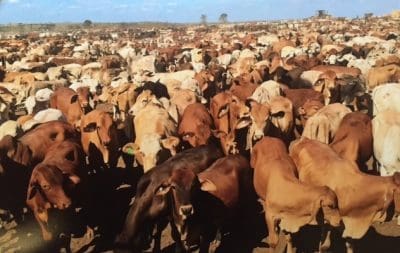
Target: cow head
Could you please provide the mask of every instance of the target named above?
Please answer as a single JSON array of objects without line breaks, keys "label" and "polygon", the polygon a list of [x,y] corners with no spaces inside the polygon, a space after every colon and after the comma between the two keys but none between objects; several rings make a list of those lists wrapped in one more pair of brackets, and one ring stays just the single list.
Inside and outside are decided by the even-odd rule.
[{"label": "cow head", "polygon": [[113,122],[112,118],[109,114],[105,112],[101,112],[97,117],[96,121],[89,122],[85,125],[81,125],[81,133],[96,133],[97,137],[96,139],[92,140],[93,142],[102,153],[104,162],[106,164],[108,164],[110,159],[110,153],[111,149],[116,147],[111,146],[116,139],[116,128]]},{"label": "cow head", "polygon": [[47,210],[53,207],[62,210],[69,207],[71,204],[71,199],[65,194],[64,187],[69,184],[77,184],[79,180],[76,175],[69,174],[65,174],[58,168],[52,165],[38,164],[33,170],[28,187],[27,204],[33,211],[42,231],[43,240],[52,240],[52,234],[49,230],[48,225],[48,214]]},{"label": "cow head", "polygon": [[245,103],[250,107],[251,127],[251,132],[252,136],[251,136],[253,140],[257,140],[261,139],[264,135],[264,133],[267,129],[269,124],[270,110],[269,106],[262,104],[256,102],[252,100],[249,100]]},{"label": "cow head", "polygon": [[76,92],[77,92],[78,96],[78,99],[79,103],[84,111],[88,109],[90,109],[90,100],[94,98],[90,92],[89,87],[79,87]]},{"label": "cow head", "polygon": [[199,86],[202,92],[204,92],[209,87],[209,83],[213,82],[214,81],[214,77],[210,72],[206,70],[203,70],[198,73],[195,74],[194,79],[197,80]]},{"label": "cow head", "polygon": [[125,154],[134,155],[138,162],[143,165],[143,168],[145,172],[156,166],[157,162],[161,160],[162,156],[165,155],[162,151],[165,149],[170,151],[171,155],[176,155],[176,148],[180,142],[179,138],[172,136],[167,137],[163,139],[157,134],[147,134],[142,137],[143,141],[139,143],[129,143],[124,146],[122,150]]},{"label": "cow head", "polygon": [[161,102],[158,100],[157,99],[155,95],[154,96],[150,90],[144,90],[137,98],[135,103],[129,110],[129,114],[133,116],[137,115],[138,112],[146,106],[151,103],[162,106]]},{"label": "cow head", "polygon": [[195,191],[199,189],[199,183],[197,178],[195,174],[192,170],[184,168],[180,168],[172,171],[171,175],[167,180],[163,182],[161,186],[157,189],[156,194],[157,195],[169,194],[169,207],[174,224],[180,234],[184,241],[188,232],[187,227],[187,219],[194,213],[194,209],[192,205],[192,197]]},{"label": "cow head", "polygon": [[279,129],[283,133],[287,133],[292,129],[293,123],[293,107],[291,101],[284,97],[278,96],[271,99],[270,106],[271,121],[273,125]]},{"label": "cow head", "polygon": [[318,80],[316,82],[313,86],[313,89],[323,94],[325,102],[326,105],[330,103],[332,98],[332,93],[336,87],[336,83],[337,77],[336,73],[332,71],[324,71],[326,72],[321,73]]},{"label": "cow head", "polygon": [[76,184],[79,182],[79,178],[75,175],[64,174],[60,169],[53,165],[39,164],[33,170],[29,185],[28,194],[28,202],[35,199],[38,194],[44,199],[50,203],[54,207],[62,210],[69,207],[71,203],[70,198],[66,194],[64,190],[65,183],[71,183]]},{"label": "cow head", "polygon": [[320,109],[324,106],[319,100],[307,100],[302,106],[298,108],[298,113],[302,125],[305,126],[307,120],[312,116]]}]

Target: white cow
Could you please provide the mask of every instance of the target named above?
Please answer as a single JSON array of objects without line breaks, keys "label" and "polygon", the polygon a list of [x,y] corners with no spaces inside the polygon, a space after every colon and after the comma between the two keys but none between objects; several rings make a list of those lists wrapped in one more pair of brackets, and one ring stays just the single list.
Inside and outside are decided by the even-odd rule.
[{"label": "white cow", "polygon": [[395,171],[400,171],[400,112],[392,110],[384,110],[386,111],[381,111],[376,115],[372,121],[373,139],[374,153],[381,176],[388,176],[393,175]]},{"label": "white cow", "polygon": [[389,83],[387,84],[381,85],[376,87],[372,92],[373,108],[373,115],[377,115],[378,114],[382,111],[390,109],[395,111],[400,112],[400,83]]}]

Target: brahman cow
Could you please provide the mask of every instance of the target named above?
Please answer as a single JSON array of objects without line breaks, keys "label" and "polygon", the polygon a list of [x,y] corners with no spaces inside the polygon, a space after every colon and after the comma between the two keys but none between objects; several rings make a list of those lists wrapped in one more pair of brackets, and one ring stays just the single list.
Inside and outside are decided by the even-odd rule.
[{"label": "brahman cow", "polygon": [[111,169],[117,165],[119,144],[117,134],[117,130],[112,118],[111,115],[106,112],[96,109],[83,116],[80,123],[81,140],[83,149],[89,159],[89,163],[93,165],[100,165],[98,166],[108,165]]},{"label": "brahman cow", "polygon": [[63,210],[69,207],[72,201],[68,195],[76,186],[80,181],[86,177],[87,173],[85,170],[83,151],[79,144],[69,141],[53,144],[49,149],[44,160],[33,168],[31,177],[29,181],[26,203],[33,212],[35,217],[39,224],[42,232],[43,240],[48,241],[52,239],[53,235],[48,226],[49,215],[48,210],[52,208]]},{"label": "brahman cow", "polygon": [[[268,244],[274,249],[278,243],[278,225],[281,231],[288,233],[297,233],[299,229],[305,225],[310,224],[323,226],[326,222],[333,226],[339,226],[340,220],[337,197],[332,190],[325,186],[311,186],[299,181],[297,177],[296,168],[294,163],[287,152],[285,144],[279,139],[271,137],[263,137],[253,148],[251,156],[251,165],[254,170],[254,186],[258,195],[264,203],[265,217],[269,234],[267,240]],[[289,234],[288,243],[288,252],[292,252],[291,238]],[[323,217],[319,217],[319,211],[322,211]]]},{"label": "brahman cow", "polygon": [[376,160],[377,164],[377,168],[382,176],[392,175],[396,172],[400,172],[400,154],[399,150],[400,140],[400,112],[393,110],[387,110],[379,112],[372,121],[373,148],[374,152],[374,156]]},{"label": "brahman cow", "polygon": [[51,95],[50,100],[50,107],[52,108],[61,110],[66,117],[68,122],[72,125],[78,127],[79,121],[84,114],[82,107],[79,100],[79,95],[73,90],[69,88],[60,87]]},{"label": "brahman cow", "polygon": [[[340,215],[344,224],[343,238],[359,239],[365,235],[368,229],[374,221],[384,221],[390,213],[390,206],[393,202],[395,213],[400,213],[400,174],[396,173],[390,177],[382,177],[365,174],[358,169],[356,163],[342,158],[326,144],[306,138],[303,138],[292,143],[289,149],[292,158],[296,166],[300,181],[317,186],[327,186],[335,192],[337,196]],[[351,246],[347,242],[348,252],[352,252]],[[361,193],[359,189],[363,189]]]},{"label": "brahman cow", "polygon": [[204,105],[199,103],[195,103],[187,106],[183,113],[182,119],[179,125],[178,130],[178,134],[182,139],[184,141],[188,142],[192,147],[196,147],[200,145],[208,144],[209,140],[212,135],[211,128],[212,130],[213,122],[211,116]]},{"label": "brahman cow", "polygon": [[[116,245],[115,252],[137,251],[142,249],[146,237],[146,231],[150,230],[158,220],[168,215],[169,205],[169,192],[177,189],[171,186],[171,176],[175,170],[182,169],[192,170],[196,174],[206,169],[216,160],[222,156],[222,152],[213,145],[203,146],[198,147],[181,152],[144,174],[140,179],[137,186],[136,196],[127,216],[123,229],[116,239],[115,243]],[[175,193],[179,194],[179,190]]]},{"label": "brahman cow", "polygon": [[[180,141],[178,137],[175,137],[177,130],[177,126],[175,122],[171,117],[167,111],[155,97],[154,95],[148,96],[149,99],[140,100],[140,97],[146,93],[144,91],[138,98],[138,99],[134,106],[134,109],[139,108],[133,119],[136,137],[134,143],[128,143],[123,148],[123,152],[134,155],[137,160],[143,167],[144,171],[148,171],[158,163],[164,161],[169,155],[176,155],[176,149]],[[170,154],[164,152],[169,149]]]},{"label": "brahman cow", "polygon": [[323,107],[316,113],[312,116],[308,118],[303,131],[302,136],[322,142],[328,144],[334,136],[336,132],[343,117],[352,111],[344,105],[336,103],[334,104],[330,104]]},{"label": "brahman cow", "polygon": [[[345,115],[341,121],[339,126],[331,143],[330,142],[330,147],[341,157],[357,163],[360,169],[364,169],[365,163],[369,160],[372,155],[373,149],[372,127],[371,120],[369,116],[363,113],[359,112],[353,112]],[[379,139],[375,140],[379,142]]]}]

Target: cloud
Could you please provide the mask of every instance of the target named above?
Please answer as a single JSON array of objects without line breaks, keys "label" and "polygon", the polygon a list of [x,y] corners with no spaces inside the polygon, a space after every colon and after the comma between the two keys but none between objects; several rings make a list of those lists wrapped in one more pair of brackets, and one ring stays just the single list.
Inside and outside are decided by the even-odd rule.
[{"label": "cloud", "polygon": [[19,3],[19,0],[7,0],[7,2],[14,4],[15,3]]}]

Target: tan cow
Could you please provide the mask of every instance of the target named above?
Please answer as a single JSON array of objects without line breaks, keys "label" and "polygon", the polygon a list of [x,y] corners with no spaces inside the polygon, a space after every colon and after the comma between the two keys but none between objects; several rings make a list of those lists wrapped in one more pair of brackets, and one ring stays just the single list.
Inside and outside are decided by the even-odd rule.
[{"label": "tan cow", "polygon": [[[251,165],[254,169],[254,186],[257,193],[264,203],[265,216],[269,234],[267,240],[268,244],[275,249],[278,242],[278,225],[282,231],[289,233],[297,233],[301,227],[307,224],[324,225],[324,221],[333,226],[339,226],[340,222],[337,199],[335,194],[332,190],[325,186],[311,186],[301,182],[298,180],[295,165],[287,152],[286,146],[280,139],[269,137],[263,137],[254,147],[251,156]],[[317,216],[321,209],[324,217],[323,220],[319,220]],[[292,252],[290,237],[287,252]]]},{"label": "tan cow", "polygon": [[60,87],[51,95],[50,100],[50,107],[53,108],[58,109],[63,112],[66,117],[68,122],[72,125],[78,127],[79,121],[84,113],[82,106],[80,103],[78,94],[73,90],[69,88]]},{"label": "tan cow", "polygon": [[134,121],[134,125],[136,136],[134,143],[128,143],[123,148],[123,152],[134,155],[138,162],[142,165],[145,172],[154,167],[159,162],[165,160],[167,155],[161,153],[165,149],[169,150],[171,155],[176,155],[176,148],[180,142],[179,138],[175,137],[177,131],[177,127],[175,121],[171,117],[166,109],[154,97],[149,101],[142,100],[147,103],[135,114]]},{"label": "tan cow", "polygon": [[400,66],[395,64],[391,64],[384,66],[371,68],[368,73],[366,80],[367,87],[369,90],[373,90],[377,85],[393,82],[399,82],[400,80]]},{"label": "tan cow", "polygon": [[117,165],[118,153],[119,146],[116,127],[110,114],[101,110],[95,109],[82,117],[80,124],[81,140],[83,149],[88,157],[91,164],[100,165],[108,165],[112,168]]},{"label": "tan cow", "polygon": [[[303,138],[292,143],[289,149],[292,158],[296,165],[300,181],[317,186],[327,186],[337,194],[339,210],[344,226],[343,238],[360,239],[365,235],[368,229],[374,221],[383,221],[389,218],[388,208],[394,202],[395,213],[400,213],[400,174],[396,173],[390,177],[373,176],[365,174],[358,170],[356,163],[339,157],[339,155],[326,144],[306,138]],[[348,248],[348,252],[351,252],[351,245],[347,244]]]},{"label": "tan cow", "polygon": [[245,103],[229,92],[224,92],[216,94],[211,100],[210,107],[210,112],[213,119],[216,130],[216,135],[221,141],[221,145],[225,154],[232,152],[232,154],[237,153],[235,138],[235,130],[245,128],[251,123],[250,114],[249,108],[245,104]]},{"label": "tan cow", "polygon": [[311,117],[306,122],[302,136],[328,144],[334,136],[336,132],[343,117],[352,111],[344,105],[338,103],[326,105],[322,108],[316,113]]}]

